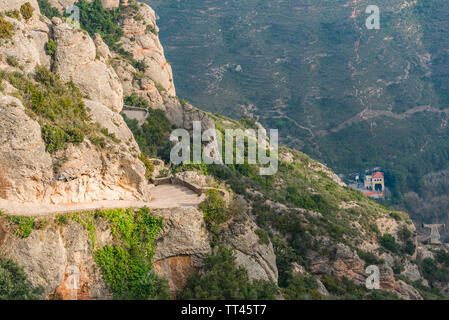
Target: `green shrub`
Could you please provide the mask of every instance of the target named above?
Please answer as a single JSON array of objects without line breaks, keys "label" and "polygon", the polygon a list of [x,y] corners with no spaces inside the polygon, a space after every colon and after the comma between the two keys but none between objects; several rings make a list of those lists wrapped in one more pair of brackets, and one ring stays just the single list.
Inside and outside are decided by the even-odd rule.
[{"label": "green shrub", "polygon": [[398,251],[398,246],[396,242],[396,239],[390,234],[385,234],[381,237],[380,241],[381,245],[388,250],[394,253],[397,253]]},{"label": "green shrub", "polygon": [[19,67],[19,63],[15,57],[13,56],[8,56],[6,60],[9,65],[13,67]]},{"label": "green shrub", "polygon": [[153,217],[148,208],[144,208],[135,213],[132,209],[125,210],[121,209],[107,211],[96,213],[101,217],[107,220],[110,226],[114,240],[117,244],[111,246],[109,245],[95,251],[95,260],[102,271],[104,280],[112,292],[115,298],[122,299],[137,299],[141,300],[150,299],[168,299],[170,295],[168,289],[168,281],[156,275],[153,270],[152,259],[154,255],[155,246],[155,242],[162,228],[163,219]]},{"label": "green shrub", "polygon": [[64,130],[68,136],[66,141],[76,144],[83,142],[85,137],[84,133],[81,130],[81,129],[74,127]]},{"label": "green shrub", "polygon": [[145,61],[141,60],[135,60],[134,58],[130,58],[131,65],[136,69],[142,74],[143,74],[148,66],[146,65]]},{"label": "green shrub", "polygon": [[55,54],[57,47],[57,46],[54,40],[52,39],[50,39],[46,44],[45,46],[46,52],[48,55],[53,56]]},{"label": "green shrub", "polygon": [[288,281],[284,293],[285,298],[291,300],[309,300],[311,299],[316,300],[320,300],[324,297],[318,292],[318,284],[315,278],[311,276],[305,275],[293,275]]},{"label": "green shrub", "polygon": [[142,153],[141,153],[138,158],[145,165],[146,171],[146,178],[147,180],[151,179],[155,168],[154,165],[148,157]]},{"label": "green shrub", "polygon": [[436,251],[436,260],[440,263],[444,264],[447,267],[449,267],[449,252],[448,254],[445,250],[439,249],[441,250]]},{"label": "green shrub", "polygon": [[58,9],[51,6],[51,5],[48,0],[38,0],[38,4],[40,9],[41,14],[45,15],[47,18],[51,19],[56,16],[57,17],[61,17],[61,15]]},{"label": "green shrub", "polygon": [[425,258],[421,263],[421,268],[424,278],[432,282],[434,281],[445,282],[449,282],[449,269],[443,268],[439,268],[433,259],[429,258]]},{"label": "green shrub", "polygon": [[227,221],[228,217],[226,210],[226,203],[223,199],[218,191],[213,189],[207,191],[206,195],[206,199],[200,203],[199,208],[203,211],[204,215],[204,219],[209,229],[211,229]]},{"label": "green shrub", "polygon": [[374,290],[369,294],[367,295],[367,299],[370,300],[400,300],[399,296],[395,293],[390,291],[379,289],[381,290]]},{"label": "green shrub", "polygon": [[259,242],[262,244],[269,245],[270,241],[268,233],[266,230],[259,228],[254,232],[258,235],[259,238]]},{"label": "green shrub", "polygon": [[264,299],[274,299],[278,290],[274,282],[261,280],[250,282],[247,270],[241,266],[237,268],[232,250],[223,246],[219,246],[217,252],[208,256],[205,260],[204,273],[201,275],[197,273],[193,273],[187,280],[186,284],[182,291],[177,295],[179,299],[229,300],[240,299],[244,300],[253,299],[261,300]]},{"label": "green shrub", "polygon": [[68,225],[70,220],[69,221],[69,217],[68,215],[60,214],[56,216],[56,222],[57,224],[62,226],[67,225]]},{"label": "green shrub", "polygon": [[129,106],[134,106],[142,108],[147,109],[149,108],[149,104],[147,100],[142,97],[137,95],[134,93],[133,93],[130,95],[125,97],[124,99],[124,103]]},{"label": "green shrub", "polygon": [[147,25],[146,30],[148,32],[150,32],[156,35],[158,35],[158,33],[155,27],[150,25]]},{"label": "green shrub", "polygon": [[15,224],[17,227],[15,231],[15,234],[20,237],[25,238],[30,237],[31,233],[34,228],[35,219],[30,217],[13,216],[9,217],[10,224]]},{"label": "green shrub", "polygon": [[11,18],[13,18],[19,20],[21,19],[19,10],[15,9],[13,10],[12,10],[5,12],[5,15]]},{"label": "green shrub", "polygon": [[8,81],[18,90],[18,94],[28,111],[38,120],[41,125],[42,131],[42,137],[45,143],[48,152],[53,153],[64,147],[66,143],[79,143],[83,141],[85,134],[90,134],[95,129],[94,125],[90,123],[90,118],[85,107],[82,94],[76,86],[71,82],[64,84],[58,76],[43,66],[36,66],[33,78],[29,75],[25,76],[19,73],[8,73],[6,76]]},{"label": "green shrub", "polygon": [[20,267],[14,262],[12,260],[6,259],[0,256],[0,301],[13,300],[37,300],[43,292],[43,288],[33,288],[31,284],[27,279],[26,275],[22,268]]},{"label": "green shrub", "polygon": [[0,38],[5,39],[11,39],[14,34],[14,31],[13,24],[6,20],[2,17],[0,15]]},{"label": "green shrub", "polygon": [[61,149],[65,146],[65,144],[68,140],[68,135],[61,129],[57,127],[53,126],[49,124],[45,124],[41,129],[42,133],[42,137],[45,143],[46,149],[46,151],[52,154]]},{"label": "green shrub", "polygon": [[431,288],[427,286],[424,286],[420,280],[417,280],[412,284],[415,289],[417,289],[420,294],[424,299],[425,300],[445,300],[445,298],[437,288]]},{"label": "green shrub", "polygon": [[106,142],[104,138],[102,137],[96,136],[94,135],[89,138],[90,140],[93,144],[102,148],[105,148],[106,146]]},{"label": "green shrub", "polygon": [[403,250],[405,253],[409,255],[413,255],[415,251],[416,247],[412,240],[406,240]]},{"label": "green shrub", "polygon": [[367,265],[379,265],[383,264],[384,261],[380,259],[374,254],[371,252],[364,251],[362,250],[358,250],[357,252],[359,257],[366,262]]},{"label": "green shrub", "polygon": [[128,118],[124,116],[125,121],[132,132],[142,152],[146,155],[160,158],[168,163],[170,160],[170,154],[173,144],[169,139],[170,134],[174,127],[167,118],[163,110],[158,110],[148,109],[149,113],[147,119],[144,124],[140,127],[137,120]]},{"label": "green shrub", "polygon": [[410,230],[409,230],[405,225],[401,227],[398,232],[398,236],[400,240],[405,241],[411,238],[412,234]]},{"label": "green shrub", "polygon": [[108,137],[116,143],[120,143],[121,141],[120,139],[116,138],[115,133],[109,133],[108,129],[106,128],[102,128],[101,130],[100,128],[100,132],[105,136]]},{"label": "green shrub", "polygon": [[32,16],[34,11],[34,9],[30,3],[28,2],[27,2],[21,6],[20,11],[20,12],[25,20],[29,20]]},{"label": "green shrub", "polygon": [[164,86],[160,83],[156,81],[154,81],[155,86],[160,93],[166,92],[166,90]]},{"label": "green shrub", "polygon": [[90,36],[94,36],[96,32],[101,35],[105,43],[112,49],[117,49],[117,43],[123,35],[123,30],[119,25],[120,9],[104,9],[100,0],[95,0],[89,4],[86,0],[80,0],[73,5],[78,7],[80,11],[80,24],[82,28],[88,32]]},{"label": "green shrub", "polygon": [[348,279],[344,277],[341,279],[326,274],[320,278],[321,281],[324,285],[328,291],[330,293],[337,296],[341,296],[345,299],[356,299],[358,300],[365,299],[368,291],[364,286],[357,286],[353,281]]}]

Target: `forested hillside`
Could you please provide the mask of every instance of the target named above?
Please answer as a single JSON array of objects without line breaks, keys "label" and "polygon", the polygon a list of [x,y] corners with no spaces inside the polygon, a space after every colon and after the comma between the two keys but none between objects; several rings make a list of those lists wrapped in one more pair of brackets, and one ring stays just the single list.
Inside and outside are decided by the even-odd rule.
[{"label": "forested hillside", "polygon": [[[255,115],[267,127],[280,129],[283,142],[321,160],[339,173],[347,174],[380,165],[386,172],[387,185],[391,191],[393,203],[405,208],[405,198],[420,196],[418,201],[430,206],[424,215],[417,207],[407,207],[418,221],[439,221],[449,207],[444,199],[435,207],[427,195],[425,175],[449,167],[449,136],[447,125],[449,95],[448,32],[449,4],[445,1],[416,1],[406,0],[378,1],[381,23],[380,30],[368,30],[365,26],[367,6],[373,4],[368,1],[276,1],[272,0],[220,1],[176,1],[146,0],[159,13],[161,28],[160,36],[176,74],[175,82],[180,96],[207,110],[238,118],[245,115]],[[430,191],[442,195],[439,189]]]}]

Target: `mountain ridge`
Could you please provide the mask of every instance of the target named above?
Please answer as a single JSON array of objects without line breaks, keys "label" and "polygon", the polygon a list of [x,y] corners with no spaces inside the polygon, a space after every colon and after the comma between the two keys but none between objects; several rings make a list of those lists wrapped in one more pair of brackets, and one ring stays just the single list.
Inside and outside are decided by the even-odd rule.
[{"label": "mountain ridge", "polygon": [[[59,203],[82,203],[86,198],[94,197],[120,200],[122,189],[129,201],[136,201],[134,194],[143,197],[151,196],[151,188],[147,183],[149,177],[165,179],[171,175],[209,190],[198,206],[133,210],[129,209],[101,210],[57,215],[53,217],[14,216],[4,212],[0,218],[0,252],[22,267],[32,286],[43,286],[44,292],[38,298],[59,299],[161,298],[169,288],[173,297],[201,298],[215,293],[214,288],[230,284],[218,276],[238,277],[239,287],[223,298],[237,298],[248,287],[261,298],[316,299],[426,299],[448,298],[446,246],[437,247],[417,242],[415,228],[407,213],[393,210],[383,206],[344,185],[330,169],[300,152],[281,146],[279,156],[279,171],[276,175],[263,177],[258,174],[258,167],[247,164],[231,166],[186,164],[182,166],[151,165],[150,156],[164,157],[170,132],[174,126],[192,129],[192,120],[201,120],[203,128],[246,128],[248,121],[238,121],[202,111],[170,95],[171,76],[161,47],[156,50],[143,50],[159,43],[154,11],[147,5],[130,1],[127,8],[104,12],[100,1],[88,2],[82,0],[76,3],[88,13],[83,30],[71,29],[61,17],[44,18],[35,6],[32,19],[12,18],[5,13],[4,19],[15,26],[14,44],[3,38],[0,65],[2,70],[0,128],[9,123],[8,136],[1,141],[0,163],[6,163],[5,167],[18,166],[13,172],[22,173],[35,163],[34,152],[48,159],[48,181],[29,175],[37,187],[53,191],[55,183],[64,192],[71,194],[68,201],[58,193],[52,194]],[[142,126],[118,115],[121,105],[114,94],[104,95],[85,84],[90,83],[109,91],[116,84],[124,97],[146,108],[150,115]],[[28,196],[21,202],[46,203],[41,193],[19,187],[23,179],[10,174],[0,178],[0,198],[6,200],[18,197],[16,189]],[[100,35],[101,29],[90,30],[99,12],[109,17],[102,26],[110,23],[133,32]],[[70,188],[85,179],[83,172],[112,159],[117,161],[90,175],[90,181],[101,186],[99,194],[95,188]],[[380,268],[380,290],[371,291],[366,288],[366,268],[371,264]],[[67,116],[57,117],[48,111],[58,112],[61,105],[74,114],[70,123],[80,130],[86,128],[85,135],[67,126]],[[107,82],[96,82],[91,73],[76,75],[79,70],[101,71],[111,76]],[[36,48],[38,60],[28,62],[16,46]],[[80,287],[75,290],[70,287],[74,266],[79,269]],[[141,182],[143,187],[115,178],[121,174]],[[9,143],[18,137],[26,146],[18,148]],[[34,43],[27,37],[15,38],[27,33],[38,34]],[[223,246],[232,248],[234,257],[229,261]],[[10,162],[21,151],[24,163]],[[130,280],[128,267],[142,277]],[[61,100],[60,92],[70,93],[71,101]],[[50,39],[57,45],[54,54],[49,54]],[[229,191],[229,199],[221,198],[220,189]],[[90,162],[84,153],[99,155]],[[28,1],[22,0],[14,8],[18,10]],[[100,127],[91,126],[91,121],[100,121]],[[111,182],[106,178],[112,165]],[[31,136],[22,128],[35,130]],[[117,265],[115,261],[126,261],[125,266]],[[46,68],[37,65],[46,60]],[[142,155],[145,146],[149,151]]]}]

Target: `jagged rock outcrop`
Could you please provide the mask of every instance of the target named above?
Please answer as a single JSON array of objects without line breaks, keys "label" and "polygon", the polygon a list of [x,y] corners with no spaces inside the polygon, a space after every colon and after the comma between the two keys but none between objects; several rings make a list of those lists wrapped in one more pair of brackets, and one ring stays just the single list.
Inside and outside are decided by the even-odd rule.
[{"label": "jagged rock outcrop", "polygon": [[166,60],[163,47],[160,42],[158,35],[159,30],[156,21],[156,16],[154,10],[146,4],[142,3],[138,3],[137,8],[138,11],[134,14],[125,15],[121,21],[121,25],[124,31],[124,35],[120,42],[124,50],[132,53],[134,59],[145,65],[145,70],[136,78],[138,71],[126,61],[118,58],[114,59],[112,63],[121,81],[124,91],[124,95],[137,94],[145,98],[150,104],[150,108],[164,110],[171,123],[178,127],[191,130],[193,125],[193,121],[201,121],[203,130],[214,128],[214,124],[204,111],[198,109],[187,103],[181,103],[176,97],[176,93],[171,65]]},{"label": "jagged rock outcrop", "polygon": [[123,105],[123,90],[118,77],[114,69],[110,67],[104,62],[97,59],[96,48],[95,43],[85,31],[78,30],[58,18],[53,18],[53,31],[54,37],[57,47],[54,57],[54,66],[56,72],[64,82],[73,81],[80,89],[84,93],[88,95],[89,99],[99,102],[105,105],[115,112],[121,112]]},{"label": "jagged rock outcrop", "polygon": [[153,210],[155,214],[164,218],[164,228],[157,241],[156,252],[153,260],[156,271],[160,274],[165,276],[169,281],[170,288],[172,292],[182,289],[188,276],[195,271],[199,271],[203,265],[202,261],[206,254],[210,253],[210,246],[202,212],[195,208],[191,207],[189,208],[177,208],[169,210]]},{"label": "jagged rock outcrop", "polygon": [[[320,251],[308,250],[307,258],[310,262],[310,269],[311,273],[319,276],[327,274],[331,275],[340,279],[344,277],[351,280],[357,285],[364,285],[368,275],[364,269],[369,265],[358,256],[357,252],[353,250],[343,243],[339,243],[333,246],[327,237],[320,238],[320,246],[321,250],[326,249],[329,255],[323,255]],[[422,297],[416,289],[402,280],[396,280],[392,268],[386,264],[378,265],[380,273],[380,288],[394,292],[402,299],[411,300],[422,300]]]},{"label": "jagged rock outcrop", "polygon": [[[45,51],[45,45],[48,41],[49,37],[49,29],[48,24],[40,20],[38,7],[36,1],[31,1],[35,9],[32,17],[28,20],[22,19],[20,20],[6,16],[3,18],[10,22],[14,25],[14,33],[11,40],[3,40],[0,47],[0,57],[4,62],[0,64],[0,68],[20,71],[29,72],[34,70],[37,65],[41,65],[50,66],[50,58]],[[21,0],[19,1],[10,1],[0,4],[0,10],[4,11],[16,9],[20,9],[21,5],[29,1]],[[17,63],[17,67],[9,66],[6,62],[6,57],[13,57]]]},{"label": "jagged rock outcrop", "polygon": [[[95,146],[87,139],[78,145],[69,144],[67,148],[51,155],[46,152],[39,123],[28,115],[22,102],[11,96],[17,90],[6,81],[3,81],[4,93],[0,93],[0,151],[0,199],[10,201],[23,202],[67,204],[100,200],[150,200],[150,195],[145,175],[146,167],[136,158],[141,151],[119,113],[123,105],[123,88],[113,68],[107,65],[108,49],[99,36],[93,41],[86,32],[75,29],[57,17],[51,21],[45,18],[39,19],[39,9],[35,1],[31,1],[35,12],[32,18],[27,21],[8,18],[15,26],[14,38],[0,46],[0,69],[25,73],[33,73],[36,65],[50,66],[51,57],[45,53],[45,45],[52,36],[58,46],[52,64],[58,74],[64,82],[73,81],[80,89],[83,94],[89,96],[85,103],[93,121],[106,130],[115,139],[106,139],[107,148],[102,149]],[[1,3],[0,9],[18,9],[25,1]],[[6,59],[11,56],[17,60],[17,66],[9,66]],[[97,59],[97,50],[102,57]]]},{"label": "jagged rock outcrop", "polygon": [[132,53],[135,59],[143,62],[146,66],[144,74],[160,85],[165,92],[170,96],[176,96],[176,92],[174,84],[171,65],[166,60],[164,50],[159,40],[158,34],[159,30],[156,24],[156,16],[154,10],[146,4],[142,3],[137,3],[139,20],[134,17],[137,15],[125,15],[120,22],[124,32],[124,36],[120,42],[124,50]]},{"label": "jagged rock outcrop", "polygon": [[[50,299],[110,299],[111,295],[103,280],[101,271],[93,259],[92,235],[79,223],[71,220],[65,225],[58,224],[54,218],[49,217],[37,223],[43,226],[32,231],[29,237],[23,238],[17,237],[9,224],[0,222],[0,254],[12,259],[23,267],[29,279],[34,286],[41,286],[45,289],[44,296]],[[155,209],[151,212],[156,216],[164,218],[164,228],[157,240],[154,261],[155,271],[169,279],[170,288],[173,293],[183,287],[188,276],[192,273],[201,270],[203,257],[211,251],[202,212],[193,207],[168,209]],[[96,249],[114,243],[109,226],[102,218],[95,221],[96,229],[94,236]],[[74,274],[78,276],[79,288],[75,290],[71,284]]]},{"label": "jagged rock outcrop", "polygon": [[278,277],[278,271],[276,263],[276,258],[271,241],[267,244],[262,243],[255,232],[258,228],[254,221],[250,218],[246,219],[238,218],[232,220],[224,231],[222,237],[225,243],[227,244],[235,250],[236,261],[237,265],[245,267],[248,271],[249,279],[259,279],[272,280],[277,283]]},{"label": "jagged rock outcrop", "polygon": [[[78,300],[93,299],[110,299],[111,295],[103,281],[101,271],[95,262],[92,253],[92,248],[88,232],[78,223],[72,222],[65,226],[57,226],[53,222],[43,228],[33,231],[30,236],[24,239],[17,237],[8,225],[4,224],[0,225],[0,252],[4,256],[12,259],[22,266],[33,286],[41,286],[44,290],[43,298],[52,299]],[[96,234],[96,244],[100,247],[112,243],[112,239],[110,231],[105,224],[99,225]],[[73,281],[75,276],[77,280],[77,287]]]},{"label": "jagged rock outcrop", "polygon": [[136,142],[132,133],[126,124],[122,116],[119,114],[113,111],[103,104],[95,101],[85,99],[84,102],[86,106],[90,111],[90,113],[94,122],[100,124],[101,127],[107,129],[110,134],[114,134],[116,138],[121,141],[120,146],[124,149],[126,153],[130,153],[133,155],[137,155],[139,148],[137,142]]},{"label": "jagged rock outcrop", "polygon": [[[107,150],[101,150],[94,146],[87,139],[79,145],[70,145],[67,149],[56,153],[53,157],[45,151],[45,146],[41,136],[41,129],[37,121],[33,120],[26,114],[23,104],[17,99],[0,93],[0,151],[0,199],[16,202],[61,203],[74,203],[101,200],[110,200],[129,199],[150,200],[144,166],[135,156],[138,151],[138,147],[132,135],[120,116],[99,103],[87,102],[88,106],[92,107],[93,117],[98,119],[110,133],[114,133],[117,139],[121,139],[121,143],[110,143]],[[54,173],[54,163],[60,159],[66,159],[58,169]]]},{"label": "jagged rock outcrop", "polygon": [[41,129],[38,123],[32,119],[25,113],[25,109],[21,101],[16,98],[0,93],[0,198],[23,202],[39,201],[44,199],[48,188],[51,184],[53,180],[52,167],[52,159],[50,155],[45,152],[45,146],[41,136]]}]

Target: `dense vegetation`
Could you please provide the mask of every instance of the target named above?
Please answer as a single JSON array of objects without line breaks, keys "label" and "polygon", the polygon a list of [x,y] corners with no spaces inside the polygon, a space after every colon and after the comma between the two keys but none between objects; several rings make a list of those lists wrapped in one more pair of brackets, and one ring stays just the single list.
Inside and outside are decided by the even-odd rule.
[{"label": "dense vegetation", "polygon": [[125,116],[123,116],[128,126],[133,133],[136,140],[142,152],[151,157],[158,157],[162,159],[167,163],[170,162],[170,152],[173,145],[169,140],[169,135],[174,128],[166,117],[164,111],[160,110],[149,109],[149,114],[144,124],[140,128],[138,125],[138,120],[130,119]]},{"label": "dense vegetation", "polygon": [[53,7],[52,7],[48,0],[37,0],[40,10],[41,14],[42,14],[48,18],[50,19],[56,16],[57,17],[61,17],[60,11]]},{"label": "dense vegetation", "polygon": [[77,87],[71,82],[64,84],[57,75],[42,66],[38,66],[34,75],[29,77],[19,73],[4,73],[0,74],[0,78],[8,80],[18,91],[19,96],[22,100],[28,112],[40,122],[42,129],[42,135],[48,152],[53,153],[62,148],[68,143],[79,143],[83,141],[85,135],[94,131],[93,125],[89,122],[89,118],[82,99],[82,95]]},{"label": "dense vegetation", "polygon": [[106,246],[95,251],[95,260],[102,270],[105,281],[113,293],[115,298],[126,299],[169,299],[168,285],[167,281],[155,274],[152,264],[155,246],[155,241],[162,227],[162,219],[153,217],[148,208],[144,208],[135,213],[134,210],[113,210],[100,213],[101,217],[107,219],[110,225],[113,236],[118,244],[111,246]]},{"label": "dense vegetation", "polygon": [[[381,5],[381,30],[368,30],[364,27],[366,3],[360,2],[346,6],[336,2],[318,0],[311,6],[308,2],[236,1],[183,2],[155,0],[148,0],[161,17],[161,39],[166,45],[166,52],[177,73],[177,93],[201,108],[237,118],[243,114],[247,106],[257,106],[256,110],[251,110],[267,128],[279,128],[282,142],[299,149],[326,164],[338,173],[348,174],[379,166],[385,171],[392,204],[408,210],[418,223],[446,220],[449,207],[447,184],[442,188],[429,185],[425,175],[449,168],[449,136],[446,125],[447,113],[419,112],[401,119],[388,116],[378,116],[364,121],[360,119],[341,125],[347,120],[364,110],[402,114],[413,107],[430,105],[437,109],[448,108],[449,97],[448,36],[449,3],[444,0],[431,1],[419,0],[413,6],[402,8],[403,0],[393,0]],[[416,57],[432,57],[430,62],[417,62]],[[357,9],[357,18],[351,19],[352,9]],[[189,17],[201,15],[202,19],[196,20]],[[218,10],[208,11],[211,6]]]},{"label": "dense vegetation", "polygon": [[132,93],[131,95],[125,97],[124,100],[125,105],[132,106],[140,107],[141,108],[147,109],[149,108],[149,104],[147,100],[144,98],[135,94],[136,93]]},{"label": "dense vegetation", "polygon": [[[88,234],[94,258],[101,270],[105,282],[109,288],[115,299],[145,300],[150,299],[170,299],[168,281],[155,273],[152,261],[155,249],[155,242],[163,226],[163,220],[153,216],[147,207],[136,211],[132,209],[121,209],[56,215],[55,219],[9,216],[3,216],[1,222],[9,224],[17,237],[28,238],[34,230],[57,226],[66,226],[72,222],[76,222],[82,225]],[[0,256],[0,301],[5,295],[9,295],[10,299],[24,299],[37,298],[29,285],[25,280],[23,271],[10,261],[2,260]],[[113,244],[102,247],[97,247],[97,225],[106,222],[111,231]],[[11,281],[17,281],[14,288]]]},{"label": "dense vegetation", "polygon": [[116,48],[116,44],[123,35],[123,30],[119,27],[118,22],[120,15],[120,9],[104,9],[100,0],[95,0],[90,3],[85,0],[80,0],[73,5],[78,7],[80,11],[80,26],[84,29],[92,36],[96,33],[101,35],[105,43],[109,45],[112,48]]},{"label": "dense vegetation", "polygon": [[[84,141],[85,137],[89,137],[92,143],[102,148],[106,147],[106,141],[109,140],[115,143],[120,143],[120,140],[107,130],[92,122],[83,101],[83,96],[80,91],[73,82],[63,83],[59,77],[45,67],[41,66],[37,66],[34,74],[25,75],[18,72],[0,72],[0,79],[5,79],[19,91],[16,94],[23,102],[27,112],[30,116],[38,121],[41,126],[42,136],[46,146],[46,151],[50,153],[54,153],[66,147],[68,143],[78,144]],[[9,63],[15,64],[15,60]],[[18,62],[16,67],[20,68]]]},{"label": "dense vegetation", "polygon": [[11,39],[14,34],[14,28],[12,23],[6,20],[1,16],[0,17],[0,39]]},{"label": "dense vegetation", "polygon": [[35,226],[35,219],[31,217],[21,216],[12,216],[10,217],[9,218],[9,222],[11,226],[15,227],[15,235],[19,236],[20,237],[25,238],[29,237],[31,233]]},{"label": "dense vegetation", "polygon": [[0,301],[5,300],[35,300],[39,299],[42,292],[42,288],[33,288],[27,279],[26,275],[21,267],[12,261],[4,258],[0,255]]},{"label": "dense vegetation", "polygon": [[247,270],[242,267],[237,267],[235,263],[235,258],[232,250],[223,246],[219,246],[214,254],[210,254],[205,260],[204,274],[193,273],[188,279],[184,289],[179,293],[178,298],[183,299],[225,300],[243,299],[248,300],[253,300],[274,299],[277,294],[277,286],[274,282],[260,280],[251,282],[248,277]]},{"label": "dense vegetation", "polygon": [[20,9],[20,12],[22,16],[25,20],[29,20],[32,16],[34,11],[34,9],[30,3],[28,2],[27,2],[23,4]]},{"label": "dense vegetation", "polygon": [[203,211],[204,215],[204,219],[209,230],[216,230],[219,225],[227,221],[229,217],[227,213],[226,207],[226,203],[221,196],[217,190],[213,189],[207,191],[206,198],[201,204],[200,202],[199,208]]}]

